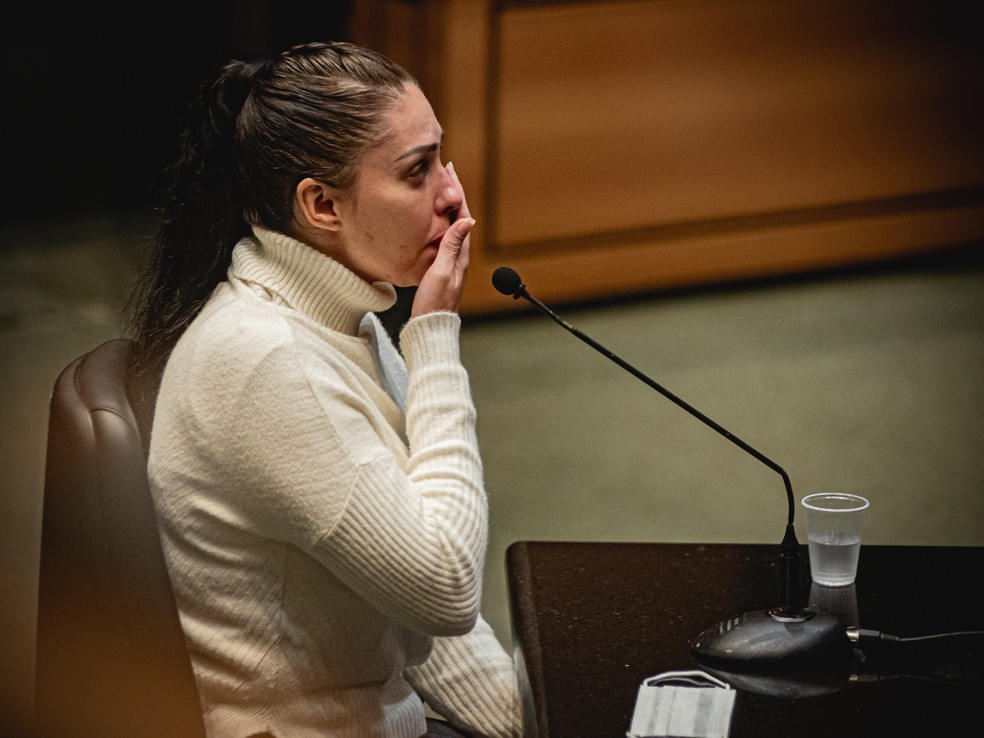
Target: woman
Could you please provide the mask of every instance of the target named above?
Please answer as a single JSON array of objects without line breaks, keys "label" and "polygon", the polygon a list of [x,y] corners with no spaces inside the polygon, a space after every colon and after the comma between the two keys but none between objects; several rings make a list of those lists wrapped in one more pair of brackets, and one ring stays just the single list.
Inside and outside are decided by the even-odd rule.
[{"label": "woman", "polygon": [[[148,468],[166,557],[210,736],[341,736],[410,738],[445,729],[426,719],[423,701],[458,729],[475,736],[513,736],[519,729],[517,689],[511,661],[478,613],[488,518],[472,400],[459,355],[457,306],[469,258],[469,232],[474,224],[453,166],[440,163],[442,130],[421,90],[406,71],[374,52],[340,42],[297,46],[260,67],[232,61],[207,82],[191,113],[164,207],[148,294],[137,325],[143,371],[150,375],[164,367],[153,427]],[[418,286],[397,350],[375,314],[394,305],[396,286]]]}]

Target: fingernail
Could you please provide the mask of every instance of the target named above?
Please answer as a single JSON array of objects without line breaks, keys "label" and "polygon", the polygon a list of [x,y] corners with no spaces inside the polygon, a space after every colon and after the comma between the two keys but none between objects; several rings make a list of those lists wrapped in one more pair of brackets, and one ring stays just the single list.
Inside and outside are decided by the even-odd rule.
[{"label": "fingernail", "polygon": [[447,168],[453,173],[455,172],[453,162],[449,161],[447,165]]}]

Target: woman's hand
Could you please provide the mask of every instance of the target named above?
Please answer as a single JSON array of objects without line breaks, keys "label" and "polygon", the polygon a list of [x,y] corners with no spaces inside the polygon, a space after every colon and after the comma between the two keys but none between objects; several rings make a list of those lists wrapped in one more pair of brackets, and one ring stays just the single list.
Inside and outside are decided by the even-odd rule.
[{"label": "woman's hand", "polygon": [[[436,258],[421,280],[416,292],[411,310],[411,318],[433,312],[456,312],[462,291],[469,262],[470,246],[469,234],[476,222],[471,218],[466,201],[462,194],[462,203],[457,213],[457,218],[445,233],[441,241]],[[462,187],[452,164],[448,163],[446,169],[457,187]]]}]

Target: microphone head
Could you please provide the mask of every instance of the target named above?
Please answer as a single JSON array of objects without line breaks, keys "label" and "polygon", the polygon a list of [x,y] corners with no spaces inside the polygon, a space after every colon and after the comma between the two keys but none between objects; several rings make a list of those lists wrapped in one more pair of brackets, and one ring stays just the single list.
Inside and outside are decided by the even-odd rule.
[{"label": "microphone head", "polygon": [[520,277],[513,269],[503,266],[495,270],[492,277],[493,286],[502,294],[516,298],[520,296],[524,290],[524,286]]}]

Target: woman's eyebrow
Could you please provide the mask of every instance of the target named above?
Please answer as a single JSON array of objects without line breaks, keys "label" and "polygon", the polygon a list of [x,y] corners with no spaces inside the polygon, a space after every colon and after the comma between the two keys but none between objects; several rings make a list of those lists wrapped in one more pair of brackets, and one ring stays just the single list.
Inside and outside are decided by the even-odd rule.
[{"label": "woman's eyebrow", "polygon": [[[440,143],[432,143],[415,146],[397,158],[394,162],[395,163],[418,154],[426,152],[433,152],[438,150]],[[443,143],[444,136],[444,132],[442,128],[440,139]]]}]

